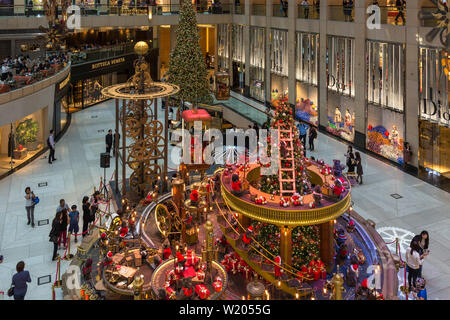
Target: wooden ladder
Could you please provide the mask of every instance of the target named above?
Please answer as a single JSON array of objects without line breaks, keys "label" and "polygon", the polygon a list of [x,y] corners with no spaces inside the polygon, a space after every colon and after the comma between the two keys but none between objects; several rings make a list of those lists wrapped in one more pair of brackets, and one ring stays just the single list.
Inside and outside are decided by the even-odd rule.
[{"label": "wooden ladder", "polygon": [[[296,191],[295,174],[295,167],[293,143],[293,136],[292,128],[286,129],[282,129],[279,125],[278,130],[278,140],[280,144],[279,153],[279,177],[280,195],[281,197],[289,195],[293,195]],[[281,150],[282,141],[286,146],[286,153],[283,158]],[[289,168],[282,166],[282,161],[286,162],[287,161],[291,162]],[[291,188],[287,187],[287,189],[283,189],[283,183],[287,183]],[[283,179],[283,173],[287,173],[288,177]]]}]

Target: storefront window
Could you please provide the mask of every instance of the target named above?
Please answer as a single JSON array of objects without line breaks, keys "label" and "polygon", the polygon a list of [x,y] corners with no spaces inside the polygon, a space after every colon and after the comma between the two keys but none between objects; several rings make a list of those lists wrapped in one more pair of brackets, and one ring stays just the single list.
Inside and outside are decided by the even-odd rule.
[{"label": "storefront window", "polygon": [[44,126],[47,114],[47,107],[46,107],[24,118],[4,126],[0,128],[0,175],[4,174],[23,163],[35,155],[46,146],[46,135],[44,132]]},{"label": "storefront window", "polygon": [[218,68],[221,69],[229,70],[230,66],[229,65],[229,47],[230,43],[229,42],[229,25],[225,24],[219,24],[218,27],[218,61]]},{"label": "storefront window", "polygon": [[368,101],[372,103],[400,111],[404,111],[404,69],[405,71],[404,44],[399,44],[388,43],[373,41],[367,41],[368,90]]},{"label": "storefront window", "polygon": [[450,81],[450,75],[449,54],[442,49],[421,47],[419,50],[419,83],[420,107],[419,114],[420,118],[426,120],[437,123],[440,125],[450,127],[449,95]]},{"label": "storefront window", "polygon": [[242,25],[232,25],[232,55],[233,61],[245,63],[244,41],[244,26]]},{"label": "storefront window", "polygon": [[68,100],[67,96],[64,96],[61,101],[60,110],[61,108],[61,112],[60,127],[62,131],[67,122],[67,115],[69,112],[67,100]]},{"label": "storefront window", "polygon": [[368,105],[368,114],[367,121],[368,125],[367,132],[367,149],[393,161],[403,164],[403,150],[404,128],[403,113],[393,111],[393,110],[377,107],[379,106]]},{"label": "storefront window", "polygon": [[354,105],[355,101],[351,98],[334,92],[332,91],[328,91],[328,120],[327,131],[350,142],[354,142],[354,136],[355,132],[354,128],[355,118]]},{"label": "storefront window", "polygon": [[317,85],[318,81],[318,56],[319,36],[320,35],[316,34],[297,32],[296,64],[296,79],[302,82]]},{"label": "storefront window", "polygon": [[106,100],[108,99],[101,94],[101,90],[105,87],[115,84],[125,82],[127,79],[127,74],[114,72],[106,74],[83,80],[81,80],[71,84],[71,96],[69,102],[70,112],[76,111],[78,109],[82,109]]},{"label": "storefront window", "polygon": [[288,50],[287,31],[275,29],[271,29],[271,48],[272,46],[271,55],[271,73],[282,76],[288,76]]},{"label": "storefront window", "polygon": [[319,108],[317,104],[318,100],[318,87],[297,81],[296,84],[296,94],[297,98],[296,105],[296,111],[295,113],[296,119],[311,123],[315,126],[318,126],[318,122],[319,118],[318,116]]},{"label": "storefront window", "polygon": [[296,35],[297,39],[296,56],[296,95],[297,99],[296,104],[296,119],[308,122],[316,126],[318,125],[318,90],[317,86],[318,80],[318,57],[319,35],[317,34],[297,32]]},{"label": "storefront window", "polygon": [[327,41],[327,66],[328,88],[329,90],[337,92],[344,95],[354,96],[355,90],[353,85],[354,73],[354,39],[350,38],[332,36],[328,36]]},{"label": "storefront window", "polygon": [[419,166],[434,174],[450,179],[450,128],[439,125],[439,124],[430,122],[426,120],[419,120]]},{"label": "storefront window", "polygon": [[250,96],[260,101],[265,101],[265,71],[265,29],[257,27],[251,27],[250,32]]}]

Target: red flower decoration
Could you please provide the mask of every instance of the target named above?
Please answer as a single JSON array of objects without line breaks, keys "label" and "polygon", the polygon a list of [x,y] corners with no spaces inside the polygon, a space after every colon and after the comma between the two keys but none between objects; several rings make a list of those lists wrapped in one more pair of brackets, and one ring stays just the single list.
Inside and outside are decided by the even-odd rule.
[{"label": "red flower decoration", "polygon": [[385,131],[385,136],[388,137],[389,136],[389,132],[387,131]]},{"label": "red flower decoration", "polygon": [[368,130],[372,130],[372,125],[369,125],[368,128]]}]

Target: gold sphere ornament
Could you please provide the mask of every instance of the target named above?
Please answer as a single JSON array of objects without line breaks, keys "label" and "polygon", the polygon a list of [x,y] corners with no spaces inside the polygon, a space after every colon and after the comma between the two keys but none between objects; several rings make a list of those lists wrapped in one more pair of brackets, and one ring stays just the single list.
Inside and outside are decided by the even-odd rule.
[{"label": "gold sphere ornament", "polygon": [[143,56],[147,54],[149,49],[149,48],[148,44],[144,41],[138,41],[134,47],[134,50],[137,55]]}]

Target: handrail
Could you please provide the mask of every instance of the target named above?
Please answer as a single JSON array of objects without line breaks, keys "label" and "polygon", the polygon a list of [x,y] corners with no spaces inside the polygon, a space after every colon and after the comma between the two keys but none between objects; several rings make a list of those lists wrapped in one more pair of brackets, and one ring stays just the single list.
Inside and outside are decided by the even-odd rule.
[{"label": "handrail", "polygon": [[348,208],[350,206],[351,200],[350,192],[340,201],[327,207],[304,210],[290,210],[276,209],[254,205],[242,200],[235,196],[222,185],[221,188],[223,198],[233,209],[251,218],[259,221],[282,226],[296,226],[320,224],[335,219],[344,213]]}]

